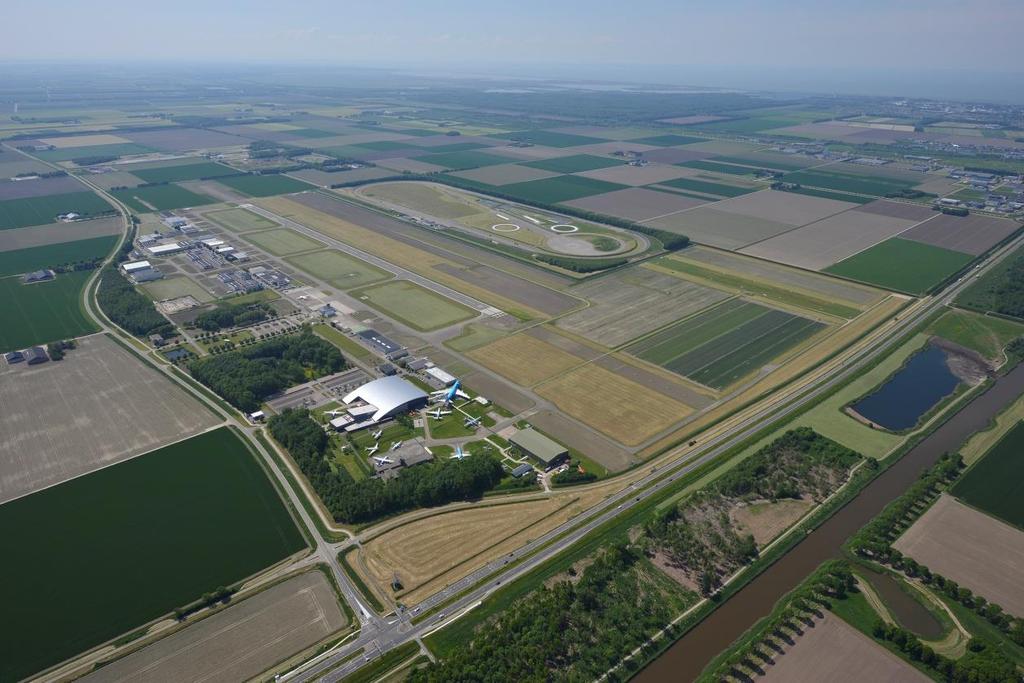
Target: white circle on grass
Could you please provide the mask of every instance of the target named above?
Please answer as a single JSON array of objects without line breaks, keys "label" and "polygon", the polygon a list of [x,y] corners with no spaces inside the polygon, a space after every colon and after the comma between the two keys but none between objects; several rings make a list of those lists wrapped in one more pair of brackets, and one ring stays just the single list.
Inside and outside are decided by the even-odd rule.
[{"label": "white circle on grass", "polygon": [[573,225],[565,224],[556,224],[549,227],[554,232],[561,234],[565,234],[577,232],[579,228]]},{"label": "white circle on grass", "polygon": [[492,230],[498,232],[509,233],[517,231],[521,229],[519,225],[508,223],[501,223],[490,226]]}]

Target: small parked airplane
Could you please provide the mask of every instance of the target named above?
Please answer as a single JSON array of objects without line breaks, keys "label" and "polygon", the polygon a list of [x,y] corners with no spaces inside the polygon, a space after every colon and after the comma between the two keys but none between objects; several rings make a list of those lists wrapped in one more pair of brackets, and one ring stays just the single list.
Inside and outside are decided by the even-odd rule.
[{"label": "small parked airplane", "polygon": [[389,465],[393,464],[393,460],[387,457],[380,456],[376,456],[372,458],[377,465]]},{"label": "small parked airplane", "polygon": [[453,459],[462,460],[470,456],[472,453],[465,453],[462,449],[461,445],[457,445],[455,453],[449,458]]},{"label": "small parked airplane", "polygon": [[382,435],[384,429],[380,429],[372,434],[372,438],[376,441],[378,441]]},{"label": "small parked airplane", "polygon": [[404,442],[402,441],[395,441],[397,442],[393,443],[390,449],[392,451],[394,451],[398,449],[402,446]]},{"label": "small parked airplane", "polygon": [[375,443],[372,447],[366,449],[366,452],[371,456],[378,451],[380,447],[379,443]]},{"label": "small parked airplane", "polygon": [[439,420],[443,416],[451,415],[451,411],[442,410],[442,406],[438,405],[436,409],[427,413],[435,419]]},{"label": "small parked airplane", "polygon": [[474,428],[480,425],[481,418],[477,417],[467,417],[464,421],[464,426],[468,428]]},{"label": "small parked airplane", "polygon": [[332,417],[337,417],[342,415],[346,413],[346,411],[341,409],[333,409],[335,410],[325,411],[324,415]]}]

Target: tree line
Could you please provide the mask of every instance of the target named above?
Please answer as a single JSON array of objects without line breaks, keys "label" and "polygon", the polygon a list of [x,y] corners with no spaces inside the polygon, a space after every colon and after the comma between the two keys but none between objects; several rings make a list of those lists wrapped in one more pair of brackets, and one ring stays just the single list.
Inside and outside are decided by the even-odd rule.
[{"label": "tree line", "polygon": [[136,290],[134,286],[123,276],[117,266],[109,263],[101,272],[99,285],[97,291],[97,300],[104,313],[119,326],[136,336],[143,336],[156,333],[164,334],[172,332],[174,328],[157,310],[150,299]]},{"label": "tree line", "polygon": [[222,329],[248,325],[268,319],[274,312],[273,307],[265,302],[258,302],[250,304],[241,304],[223,303],[219,304],[213,309],[205,312],[196,317],[192,322],[194,326],[205,331],[214,332]]}]

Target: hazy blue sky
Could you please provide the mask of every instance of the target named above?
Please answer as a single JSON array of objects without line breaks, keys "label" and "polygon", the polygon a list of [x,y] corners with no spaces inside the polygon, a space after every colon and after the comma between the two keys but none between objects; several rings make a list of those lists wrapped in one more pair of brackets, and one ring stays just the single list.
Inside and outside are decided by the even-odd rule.
[{"label": "hazy blue sky", "polygon": [[314,61],[360,65],[437,65],[478,69],[498,64],[675,65],[713,70],[764,69],[766,73],[797,68],[912,72],[962,69],[970,71],[1021,72],[1020,33],[1024,23],[1024,3],[1020,0],[734,0],[730,1],[696,0],[508,0],[373,1],[314,0],[3,0],[4,38],[0,43],[0,60],[86,58],[144,60]]}]

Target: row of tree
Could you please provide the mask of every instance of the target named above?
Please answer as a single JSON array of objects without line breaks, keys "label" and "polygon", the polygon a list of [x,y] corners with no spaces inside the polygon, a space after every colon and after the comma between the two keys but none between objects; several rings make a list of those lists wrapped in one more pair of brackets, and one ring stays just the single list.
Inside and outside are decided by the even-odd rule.
[{"label": "row of tree", "polygon": [[227,302],[220,304],[213,309],[197,316],[192,323],[195,327],[208,332],[215,332],[223,329],[244,326],[264,321],[274,314],[274,310],[272,306],[264,302],[260,302],[249,304],[234,304]]},{"label": "row of tree", "polygon": [[132,334],[139,336],[157,333],[170,333],[174,327],[158,312],[150,299],[136,290],[134,286],[121,273],[117,266],[110,264],[101,271],[101,277],[97,292],[97,301],[104,312],[112,321]]}]

